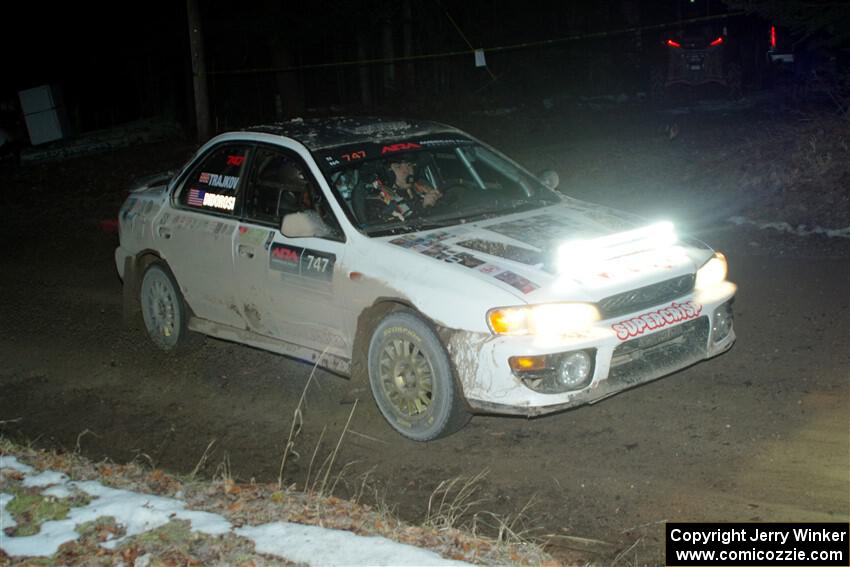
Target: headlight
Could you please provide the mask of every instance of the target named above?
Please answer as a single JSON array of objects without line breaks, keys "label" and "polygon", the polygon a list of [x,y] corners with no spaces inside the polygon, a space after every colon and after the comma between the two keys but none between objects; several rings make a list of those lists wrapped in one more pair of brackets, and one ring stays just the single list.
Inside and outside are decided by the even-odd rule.
[{"label": "headlight", "polygon": [[557,303],[518,307],[499,308],[490,310],[487,315],[488,324],[493,333],[499,335],[559,335],[586,330],[600,318],[599,313],[595,306],[587,303]]},{"label": "headlight", "polygon": [[695,289],[700,290],[704,290],[716,285],[724,281],[727,274],[727,264],[726,257],[721,253],[717,252],[712,258],[697,271],[695,282]]}]

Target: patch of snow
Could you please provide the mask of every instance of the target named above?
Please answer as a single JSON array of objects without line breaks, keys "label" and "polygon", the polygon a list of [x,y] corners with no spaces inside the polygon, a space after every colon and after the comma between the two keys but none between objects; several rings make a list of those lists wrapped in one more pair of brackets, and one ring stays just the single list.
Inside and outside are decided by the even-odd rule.
[{"label": "patch of snow", "polygon": [[433,552],[398,543],[382,537],[364,537],[345,531],[284,522],[275,522],[258,526],[238,528],[233,531],[239,535],[254,540],[257,552],[275,555],[297,562],[303,562],[313,565],[340,566],[367,565],[372,566],[393,566],[470,565],[463,562],[447,560]]},{"label": "patch of snow", "polygon": [[[181,500],[108,487],[96,481],[71,482],[66,475],[51,470],[36,474],[33,468],[18,461],[15,457],[2,456],[0,466],[21,472],[26,475],[22,483],[28,486],[53,485],[41,494],[62,498],[72,496],[74,487],[94,497],[86,506],[72,507],[66,519],[43,522],[38,533],[30,536],[0,536],[0,549],[10,556],[46,557],[54,554],[63,543],[75,540],[80,536],[74,529],[77,525],[104,517],[113,517],[125,530],[124,536],[101,543],[103,547],[113,549],[125,539],[165,525],[171,520],[189,520],[193,531],[214,535],[233,533],[254,541],[257,552],[272,554],[291,561],[324,566],[343,565],[398,566],[470,565],[462,562],[446,560],[434,552],[379,537],[367,537],[340,530],[280,522],[235,529],[222,515],[186,509],[186,503]],[[14,499],[13,495],[0,493],[0,528],[14,527],[16,522],[5,506]],[[137,558],[137,565],[145,565],[144,555],[140,564]]]},{"label": "patch of snow", "polygon": [[[212,535],[226,534],[231,528],[230,523],[219,515],[205,512],[186,510],[184,502],[176,499],[138,493],[107,487],[96,481],[86,481],[72,484],[95,498],[90,504],[83,508],[73,509],[71,516],[80,516],[75,523],[90,521],[102,516],[112,516],[125,527],[127,537],[157,528],[167,523],[172,519],[182,519],[191,521],[193,530]],[[115,547],[122,538],[106,542],[105,547]]]},{"label": "patch of snow", "polygon": [[127,535],[102,543],[104,547],[113,548],[126,538],[164,525],[172,519],[185,519],[191,522],[193,530],[213,535],[227,533],[231,528],[230,523],[221,516],[205,512],[186,510],[184,502],[174,499],[110,488],[95,481],[67,483],[95,497],[87,506],[72,508],[67,518],[43,523],[39,533],[29,536],[5,537],[0,545],[2,549],[12,556],[49,556],[56,552],[63,543],[77,539],[79,535],[74,528],[77,524],[93,521],[100,517],[114,517],[116,522],[124,526]]},{"label": "patch of snow", "polygon": [[30,466],[20,462],[13,456],[8,456],[4,455],[0,457],[0,469],[6,468],[10,469],[15,470],[24,474],[34,472],[34,469]]},{"label": "patch of snow", "polygon": [[48,556],[54,554],[62,543],[75,540],[79,535],[74,529],[75,522],[67,520],[44,522],[36,535],[19,537],[5,536],[0,541],[0,546],[9,556]]},{"label": "patch of snow", "polygon": [[800,236],[820,235],[832,238],[850,238],[850,226],[840,229],[828,229],[818,226],[810,228],[805,225],[792,226],[789,222],[767,222],[757,221],[740,216],[735,216],[728,219],[728,222],[739,226],[746,224],[754,226],[760,229],[772,229]]},{"label": "patch of snow", "polygon": [[46,489],[41,492],[42,495],[57,498],[68,498],[73,496],[73,492],[65,485],[55,485],[57,486],[52,486]]},{"label": "patch of snow", "polygon": [[58,485],[65,482],[69,479],[65,474],[53,471],[46,471],[34,476],[28,476],[23,480],[22,485],[26,487],[38,487],[43,486]]}]

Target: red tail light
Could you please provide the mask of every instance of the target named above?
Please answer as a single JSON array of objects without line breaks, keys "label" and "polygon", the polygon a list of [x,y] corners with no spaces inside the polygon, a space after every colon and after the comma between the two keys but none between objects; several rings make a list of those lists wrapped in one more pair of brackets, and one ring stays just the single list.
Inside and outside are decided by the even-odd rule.
[{"label": "red tail light", "polygon": [[771,49],[776,49],[777,45],[776,28],[773,24],[770,29],[770,41]]},{"label": "red tail light", "polygon": [[710,44],[711,47],[717,46],[723,44],[724,40],[725,39],[721,36],[712,41]]},{"label": "red tail light", "polygon": [[666,45],[667,45],[674,48],[681,48],[681,44],[671,39],[666,40]]}]

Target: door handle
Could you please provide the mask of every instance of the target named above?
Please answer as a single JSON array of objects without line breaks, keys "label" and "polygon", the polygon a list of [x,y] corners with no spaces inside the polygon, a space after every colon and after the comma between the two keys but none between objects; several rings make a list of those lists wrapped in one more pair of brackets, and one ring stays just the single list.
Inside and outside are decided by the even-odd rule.
[{"label": "door handle", "polygon": [[254,250],[252,247],[239,244],[237,250],[238,248],[238,254],[243,257],[250,259],[254,258]]},{"label": "door handle", "polygon": [[166,239],[170,239],[171,237],[171,233],[170,229],[164,226],[160,226],[157,228],[157,232],[159,236]]}]

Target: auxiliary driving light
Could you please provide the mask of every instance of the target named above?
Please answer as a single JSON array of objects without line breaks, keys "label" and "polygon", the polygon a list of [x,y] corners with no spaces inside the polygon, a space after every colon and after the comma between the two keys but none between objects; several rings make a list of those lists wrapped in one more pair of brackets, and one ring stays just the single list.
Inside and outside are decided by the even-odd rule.
[{"label": "auxiliary driving light", "polygon": [[579,351],[542,355],[509,357],[509,364],[514,375],[521,380],[524,385],[537,392],[547,394],[557,394],[579,390],[587,386],[592,379],[594,366],[595,349],[588,349]]},{"label": "auxiliary driving light", "polygon": [[575,390],[585,385],[589,378],[592,365],[592,360],[586,351],[578,351],[568,354],[563,357],[558,367],[556,381],[567,390]]},{"label": "auxiliary driving light", "polygon": [[728,336],[733,326],[733,315],[731,307],[731,302],[727,302],[716,309],[713,317],[712,334],[712,338],[715,343],[719,342]]}]

